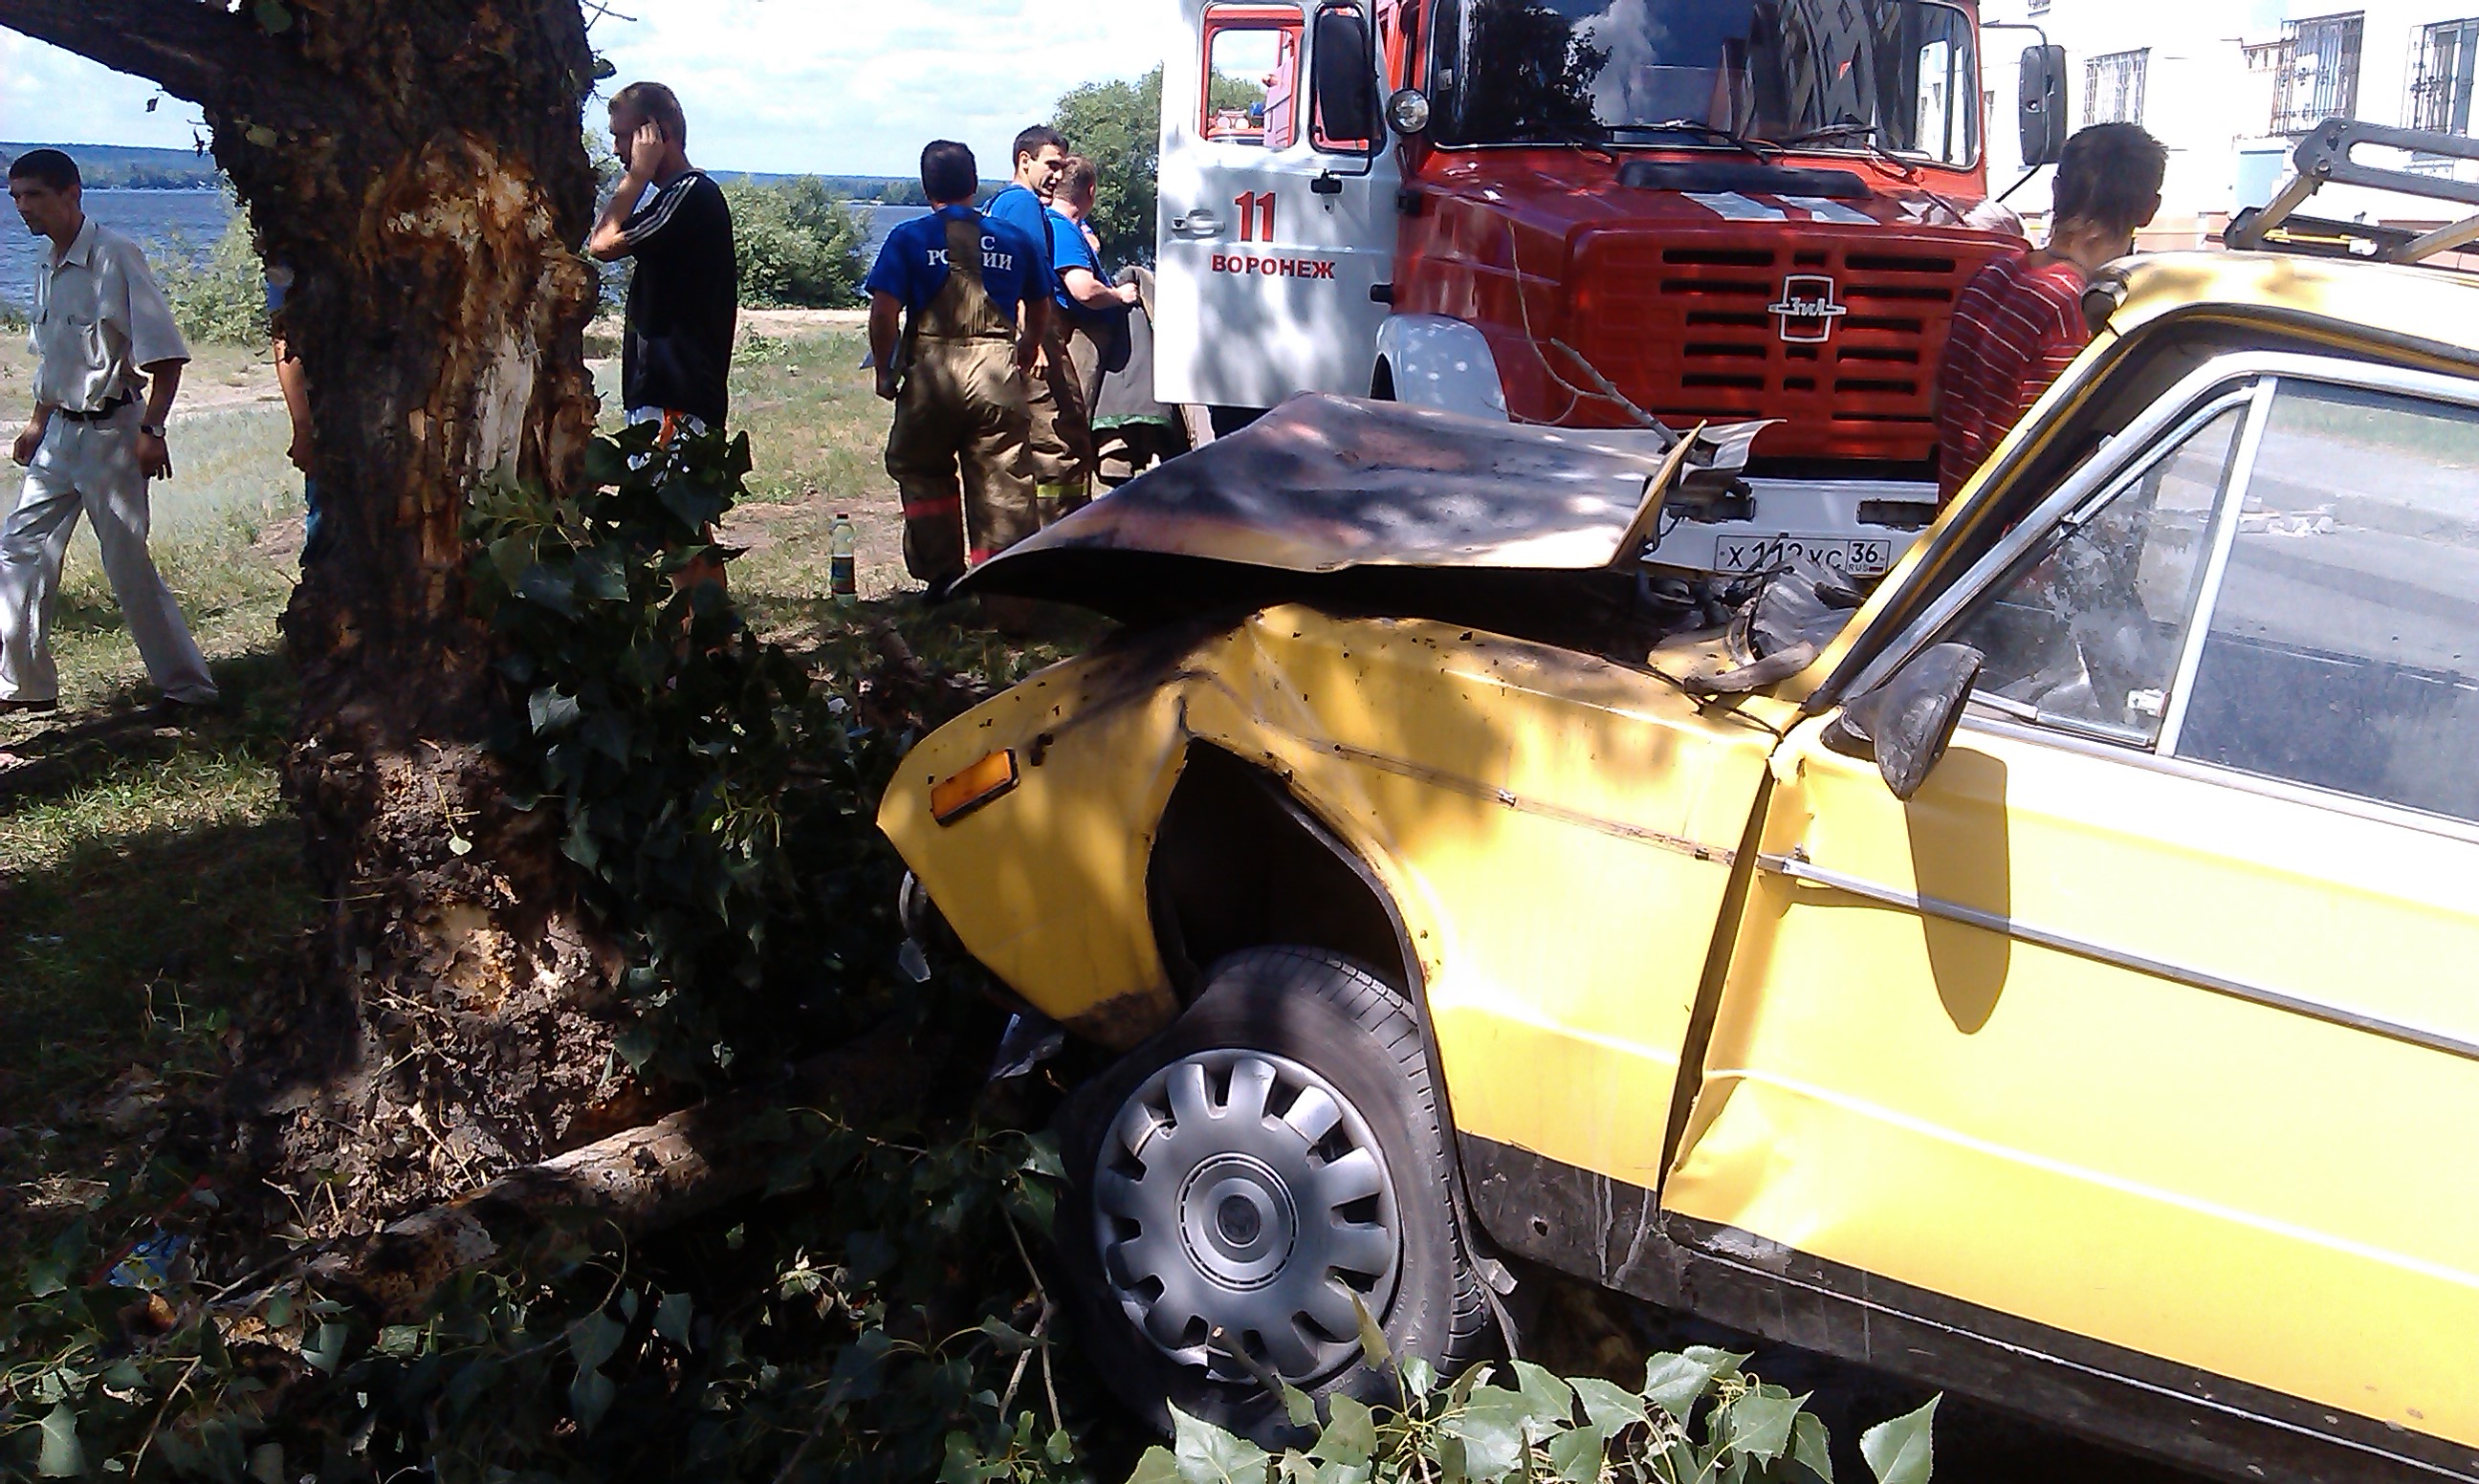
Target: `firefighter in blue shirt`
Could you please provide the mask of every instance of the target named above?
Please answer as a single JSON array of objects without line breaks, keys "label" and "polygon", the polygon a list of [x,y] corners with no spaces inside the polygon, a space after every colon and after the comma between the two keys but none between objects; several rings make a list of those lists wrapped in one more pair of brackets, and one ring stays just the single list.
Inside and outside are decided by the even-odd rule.
[{"label": "firefighter in blue shirt", "polygon": [[921,182],[935,211],[900,226],[888,237],[866,282],[871,303],[869,332],[879,395],[897,403],[884,464],[901,490],[907,569],[929,585],[933,601],[964,572],[1039,528],[1029,454],[1028,373],[1038,350],[1049,306],[1040,244],[1015,227],[972,209],[978,179],[975,160],[965,144],[940,140],[922,153]]},{"label": "firefighter in blue shirt", "polygon": [[[1094,462],[1086,398],[1072,368],[1067,325],[1062,315],[1050,314],[1042,327],[1041,354],[1032,369],[1029,388],[1032,422],[1032,460],[1044,525],[1086,502]],[[1012,145],[1013,180],[988,203],[989,217],[1015,225],[1041,245],[1043,284],[1055,286],[1058,268],[1073,249],[1061,235],[1068,226],[1058,219],[1047,204],[1061,178],[1067,156],[1062,136],[1046,126],[1035,125],[1019,133]]]}]

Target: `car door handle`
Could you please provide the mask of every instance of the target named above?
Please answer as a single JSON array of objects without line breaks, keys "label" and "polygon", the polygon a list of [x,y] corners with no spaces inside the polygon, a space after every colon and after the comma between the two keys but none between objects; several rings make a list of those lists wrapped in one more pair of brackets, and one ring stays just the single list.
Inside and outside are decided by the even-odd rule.
[{"label": "car door handle", "polygon": [[1222,219],[1208,208],[1198,207],[1182,217],[1171,218],[1168,224],[1174,236],[1209,238],[1221,236],[1225,229]]}]

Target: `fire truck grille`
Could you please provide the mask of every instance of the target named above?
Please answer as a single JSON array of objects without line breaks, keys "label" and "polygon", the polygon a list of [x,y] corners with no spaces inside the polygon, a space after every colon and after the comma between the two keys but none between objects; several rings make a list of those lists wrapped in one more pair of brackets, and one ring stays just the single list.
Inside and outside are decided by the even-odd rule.
[{"label": "fire truck grille", "polygon": [[1982,253],[1864,251],[1851,244],[1760,247],[1663,246],[1638,240],[1605,240],[1588,246],[1575,295],[1572,345],[1634,402],[1672,422],[1785,419],[1759,447],[1770,457],[1921,460],[1934,449],[1934,382],[1952,302],[1984,259]]}]

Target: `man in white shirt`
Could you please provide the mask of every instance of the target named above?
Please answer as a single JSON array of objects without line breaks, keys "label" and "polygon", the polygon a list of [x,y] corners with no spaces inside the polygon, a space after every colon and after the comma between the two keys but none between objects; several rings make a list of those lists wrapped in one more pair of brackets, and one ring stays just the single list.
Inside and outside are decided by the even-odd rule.
[{"label": "man in white shirt", "polygon": [[0,526],[0,713],[50,710],[57,705],[60,682],[47,642],[62,560],[81,509],[94,525],[106,575],[167,711],[216,702],[216,684],[147,550],[149,479],[172,473],[165,427],[188,358],[187,347],[140,247],[84,217],[77,166],[65,154],[45,148],[21,155],[9,166],[9,192],[29,231],[51,240],[52,252],[36,266],[31,345],[38,357],[33,416],[13,443],[13,457],[27,471],[19,502]]}]

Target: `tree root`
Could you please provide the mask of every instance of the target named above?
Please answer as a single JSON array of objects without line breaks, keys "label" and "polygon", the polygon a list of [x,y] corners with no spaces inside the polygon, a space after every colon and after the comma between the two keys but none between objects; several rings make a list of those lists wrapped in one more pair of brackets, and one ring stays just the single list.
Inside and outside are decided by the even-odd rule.
[{"label": "tree root", "polygon": [[[389,1323],[418,1320],[438,1290],[462,1272],[488,1262],[561,1215],[583,1215],[633,1236],[677,1225],[763,1186],[776,1146],[750,1132],[765,1114],[781,1110],[786,1100],[780,1090],[728,1094],[499,1176],[473,1192],[403,1217],[372,1235],[331,1249],[309,1265],[314,1285],[358,1295]],[[882,1029],[848,1046],[816,1057],[798,1067],[792,1096],[817,1098],[853,1122],[875,1122],[917,1110],[933,1091],[936,1063],[908,1045],[901,1033]]]}]

